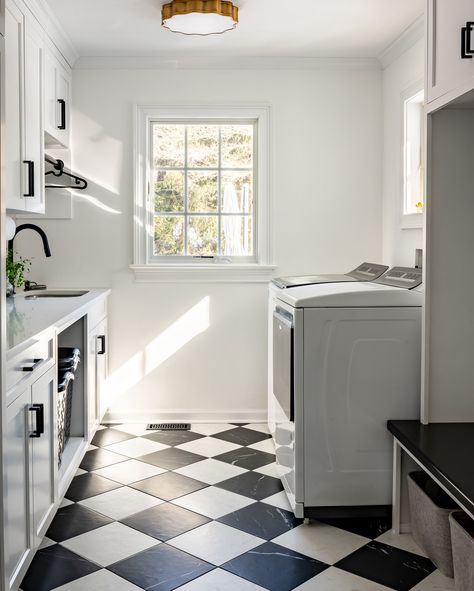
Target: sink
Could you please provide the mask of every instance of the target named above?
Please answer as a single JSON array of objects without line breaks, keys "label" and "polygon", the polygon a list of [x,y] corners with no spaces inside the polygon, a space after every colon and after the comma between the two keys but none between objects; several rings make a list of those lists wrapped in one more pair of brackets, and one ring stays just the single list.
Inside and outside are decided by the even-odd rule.
[{"label": "sink", "polygon": [[79,297],[89,293],[87,290],[59,290],[55,291],[48,291],[31,293],[25,296],[25,299],[52,298],[58,298]]}]

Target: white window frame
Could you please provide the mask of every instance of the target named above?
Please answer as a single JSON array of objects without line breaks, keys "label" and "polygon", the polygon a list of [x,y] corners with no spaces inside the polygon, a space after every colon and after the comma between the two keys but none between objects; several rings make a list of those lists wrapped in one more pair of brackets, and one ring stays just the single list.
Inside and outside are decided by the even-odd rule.
[{"label": "white window frame", "polygon": [[[406,174],[406,146],[407,128],[406,103],[418,94],[424,91],[424,83],[422,79],[408,86],[401,94],[400,103],[401,134],[400,165],[400,223],[401,229],[423,228],[424,224],[424,211],[420,212],[406,213],[406,186],[405,182]],[[426,129],[424,129],[422,140],[423,151],[422,156],[423,167],[426,175],[426,154],[424,148],[426,145]],[[426,181],[425,183],[425,202],[426,200]]]},{"label": "white window frame", "polygon": [[[268,105],[256,106],[147,106],[135,105],[134,164],[134,254],[131,268],[134,272],[136,280],[142,282],[165,281],[199,282],[203,281],[220,282],[267,282],[273,275],[271,232],[270,196],[270,109]],[[150,129],[153,121],[167,120],[188,122],[193,120],[220,121],[226,120],[247,122],[256,121],[256,174],[255,184],[257,197],[254,218],[256,239],[255,244],[255,263],[224,262],[218,258],[204,262],[198,259],[180,257],[158,258],[153,256],[151,236],[154,232],[151,225],[152,205],[149,189],[152,183],[150,161],[151,140]]]}]

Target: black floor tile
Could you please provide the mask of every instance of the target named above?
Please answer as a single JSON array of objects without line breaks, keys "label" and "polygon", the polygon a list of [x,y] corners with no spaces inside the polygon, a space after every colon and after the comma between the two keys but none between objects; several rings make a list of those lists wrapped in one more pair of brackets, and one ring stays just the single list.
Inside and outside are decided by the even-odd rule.
[{"label": "black floor tile", "polygon": [[121,520],[122,523],[139,531],[162,541],[166,541],[211,521],[206,517],[169,503],[165,503],[132,515]]},{"label": "black floor tile", "polygon": [[168,432],[160,431],[149,434],[145,435],[144,437],[151,440],[171,446],[175,446],[199,439],[205,436],[191,431],[172,431]]},{"label": "black floor tile", "polygon": [[408,591],[436,569],[429,559],[376,541],[372,541],[334,565],[339,568],[398,591]]},{"label": "black floor tile", "polygon": [[74,580],[100,570],[100,567],[94,564],[63,547],[59,545],[54,545],[38,551],[33,560],[21,585],[22,591],[49,591]]},{"label": "black floor tile", "polygon": [[258,468],[271,463],[275,462],[275,455],[245,447],[234,450],[218,455],[214,459],[218,460],[251,470]]},{"label": "black floor tile", "polygon": [[113,520],[101,514],[91,510],[79,504],[72,504],[62,508],[59,508],[46,534],[47,537],[57,542],[61,542],[68,539],[95,529],[113,522]]},{"label": "black floor tile", "polygon": [[75,477],[72,481],[65,495],[66,498],[76,502],[94,496],[113,490],[122,486],[121,484],[93,473],[87,473]]},{"label": "black floor tile", "polygon": [[171,591],[198,577],[212,570],[213,566],[193,556],[164,544],[161,544],[110,566],[107,569],[144,589],[153,589],[153,591]]},{"label": "black floor tile", "polygon": [[241,427],[236,428],[212,435],[212,437],[240,445],[245,446],[251,445],[269,438],[272,435]]},{"label": "black floor tile", "polygon": [[135,437],[134,435],[127,433],[111,428],[105,428],[97,431],[94,436],[91,442],[94,446],[102,447],[130,439]]},{"label": "black floor tile", "polygon": [[270,540],[300,525],[304,521],[301,519],[297,519],[293,513],[264,503],[258,502],[226,515],[216,520],[220,522],[266,540]]},{"label": "black floor tile", "polygon": [[136,482],[130,485],[131,487],[164,500],[169,501],[204,488],[209,485],[200,481],[172,472],[167,472],[162,474]]},{"label": "black floor tile", "polygon": [[86,452],[80,466],[80,468],[87,471],[91,471],[117,463],[129,460],[129,457],[123,456],[105,449],[99,448],[97,449]]},{"label": "black floor tile", "polygon": [[174,470],[194,463],[206,459],[205,457],[184,450],[173,448],[170,448],[155,452],[145,455],[136,459],[168,470]]},{"label": "black floor tile", "polygon": [[219,483],[214,486],[258,500],[264,499],[283,490],[283,486],[280,479],[254,472],[247,472]]},{"label": "black floor tile", "polygon": [[392,521],[390,516],[385,517],[361,518],[336,518],[318,519],[319,521],[367,538],[374,539],[378,537],[390,529],[392,525]]},{"label": "black floor tile", "polygon": [[321,562],[273,543],[268,542],[224,564],[221,568],[261,586],[270,591],[289,591],[309,580],[325,570],[329,566]]}]

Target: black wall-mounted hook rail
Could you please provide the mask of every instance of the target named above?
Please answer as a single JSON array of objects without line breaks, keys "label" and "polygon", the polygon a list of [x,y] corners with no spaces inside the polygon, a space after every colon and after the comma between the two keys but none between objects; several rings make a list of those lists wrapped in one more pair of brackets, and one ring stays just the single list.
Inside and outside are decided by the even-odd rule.
[{"label": "black wall-mounted hook rail", "polygon": [[55,159],[51,157],[46,155],[44,160],[48,163],[52,165],[53,169],[45,173],[45,175],[52,175],[56,177],[60,177],[64,175],[72,179],[74,184],[62,185],[56,184],[50,185],[46,184],[44,188],[70,189],[81,190],[87,189],[88,183],[85,179],[65,170],[65,165],[63,161],[59,159]]}]

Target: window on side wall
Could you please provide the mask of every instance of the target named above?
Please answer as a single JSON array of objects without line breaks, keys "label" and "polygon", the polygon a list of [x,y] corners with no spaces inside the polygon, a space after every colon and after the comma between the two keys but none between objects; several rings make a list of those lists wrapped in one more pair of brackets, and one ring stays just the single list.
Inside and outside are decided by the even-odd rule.
[{"label": "window on side wall", "polygon": [[403,224],[407,227],[418,227],[422,225],[425,191],[424,181],[425,173],[425,158],[424,143],[425,133],[424,124],[425,120],[424,111],[424,91],[419,89],[410,89],[402,96],[403,112],[403,209]]},{"label": "window on side wall", "polygon": [[241,108],[157,108],[137,107],[136,119],[135,257],[133,267],[137,276],[144,273],[149,277],[153,270],[164,276],[172,268],[174,273],[190,272],[196,279],[210,273],[217,279],[236,269],[243,274],[247,271],[256,276],[270,271],[268,174],[269,166],[269,120],[268,106],[255,109]]}]

